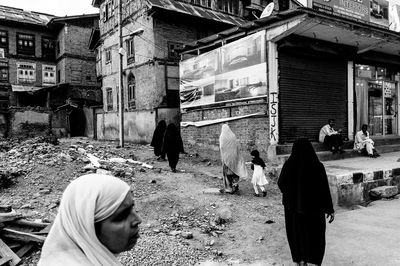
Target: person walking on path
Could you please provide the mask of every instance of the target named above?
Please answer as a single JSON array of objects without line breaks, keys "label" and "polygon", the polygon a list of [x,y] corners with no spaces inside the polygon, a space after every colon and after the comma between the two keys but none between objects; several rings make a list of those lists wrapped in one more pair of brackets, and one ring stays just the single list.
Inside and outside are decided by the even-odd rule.
[{"label": "person walking on path", "polygon": [[157,125],[153,134],[152,140],[151,142],[151,146],[154,147],[154,154],[158,157],[157,160],[161,160],[165,161],[165,153],[162,153],[162,149],[164,138],[165,133],[167,126],[165,120],[161,120]]},{"label": "person walking on path", "polygon": [[301,138],[296,140],[293,146],[291,155],[284,165],[278,180],[278,185],[283,195],[282,200],[284,207],[286,231],[289,245],[293,261],[299,265],[311,265],[309,264],[321,265],[325,250],[325,234],[326,228],[325,215],[326,213],[330,224],[334,219],[334,211],[327,177],[325,169],[323,165],[319,160],[309,140],[305,138]]},{"label": "person walking on path", "polygon": [[375,158],[380,156],[376,151],[374,147],[374,141],[369,137],[369,133],[367,130],[369,125],[363,124],[360,131],[357,132],[355,136],[354,147],[354,149],[361,153],[367,153],[368,157]]},{"label": "person walking on path", "polygon": [[109,175],[89,174],[80,177],[70,183],[63,193],[58,213],[43,246],[38,266],[86,265],[103,266],[121,266],[116,254],[132,249],[136,244],[139,237],[139,226],[142,221],[135,211],[133,196],[130,186],[120,179]]},{"label": "person walking on path", "polygon": [[232,194],[238,192],[239,186],[239,182],[240,178],[247,178],[247,170],[243,159],[240,154],[238,141],[235,135],[231,130],[227,124],[223,124],[219,140],[220,144],[221,159],[223,166],[223,180],[224,188],[219,191],[222,193],[230,193]]},{"label": "person walking on path", "polygon": [[169,165],[172,171],[172,172],[176,172],[176,166],[179,160],[179,155],[180,153],[184,153],[183,142],[180,134],[178,129],[175,125],[174,123],[170,123],[167,128],[165,133],[162,150],[162,153],[166,154],[168,159]]},{"label": "person walking on path", "polygon": [[329,119],[327,124],[321,128],[320,132],[319,133],[319,142],[324,144],[334,153],[338,152],[342,153],[345,151],[342,149],[343,143],[343,139],[341,133],[341,128],[337,131],[333,128],[335,121],[334,119]]},{"label": "person walking on path", "polygon": [[250,154],[253,158],[251,162],[251,168],[253,171],[252,183],[254,188],[255,192],[254,196],[259,197],[258,186],[262,192],[263,197],[267,196],[266,186],[268,185],[268,181],[265,175],[264,171],[266,166],[263,160],[260,158],[258,150],[253,150]]}]

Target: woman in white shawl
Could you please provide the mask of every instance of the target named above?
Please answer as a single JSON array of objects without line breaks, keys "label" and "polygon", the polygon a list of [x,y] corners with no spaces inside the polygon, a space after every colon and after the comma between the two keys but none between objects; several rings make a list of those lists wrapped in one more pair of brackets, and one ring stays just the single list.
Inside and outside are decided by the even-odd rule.
[{"label": "woman in white shawl", "polygon": [[63,194],[59,210],[53,225],[45,241],[38,266],[77,265],[105,265],[110,266],[121,265],[115,256],[120,252],[132,249],[139,237],[139,225],[142,221],[134,209],[133,195],[128,184],[113,176],[94,174],[88,174],[80,177],[70,183]]},{"label": "woman in white shawl", "polygon": [[240,178],[247,178],[247,170],[243,159],[240,154],[239,149],[239,145],[236,137],[227,124],[223,124],[219,140],[220,144],[221,160],[223,164],[223,175],[224,189],[220,189],[221,193],[225,193],[224,192],[233,194],[233,193],[237,192],[239,187],[238,184]]}]

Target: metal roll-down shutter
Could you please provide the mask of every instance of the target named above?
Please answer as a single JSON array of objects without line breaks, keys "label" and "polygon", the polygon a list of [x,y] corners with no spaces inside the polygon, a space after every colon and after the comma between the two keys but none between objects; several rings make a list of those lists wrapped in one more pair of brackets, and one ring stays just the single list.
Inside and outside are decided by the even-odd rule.
[{"label": "metal roll-down shutter", "polygon": [[308,56],[283,51],[279,53],[279,121],[280,143],[292,142],[298,137],[307,137],[312,141],[318,141],[318,136],[320,128],[327,123],[328,118],[334,118],[336,121],[335,129],[342,128],[344,136],[347,136],[347,64],[346,60],[329,57],[327,58]]}]

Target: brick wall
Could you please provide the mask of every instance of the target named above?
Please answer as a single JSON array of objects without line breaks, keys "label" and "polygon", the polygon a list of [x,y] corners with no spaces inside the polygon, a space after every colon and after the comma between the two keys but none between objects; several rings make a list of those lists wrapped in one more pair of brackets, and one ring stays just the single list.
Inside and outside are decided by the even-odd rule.
[{"label": "brick wall", "polygon": [[[268,138],[269,130],[269,119],[266,115],[262,117],[252,117],[227,122],[231,129],[235,134],[239,140],[241,152],[246,159],[250,159],[249,151],[256,149],[260,151],[261,157],[267,159],[267,152],[269,144]],[[219,137],[222,123],[199,127],[190,126],[186,127],[181,127],[181,132],[185,147],[185,149],[191,153],[197,153],[205,157],[210,158],[215,160],[220,158],[219,149]],[[267,113],[267,103],[258,101],[254,102],[248,102],[236,103],[229,106],[199,110],[195,110],[182,113],[182,121],[193,121],[213,120],[223,118],[233,117],[261,112]]]},{"label": "brick wall", "polygon": [[63,76],[65,76],[65,82],[69,83],[72,85],[80,85],[85,86],[90,85],[94,86],[98,85],[95,72],[95,61],[89,61],[80,59],[72,58],[65,58],[60,61],[65,61],[64,66],[64,72]]},{"label": "brick wall", "polygon": [[87,57],[92,57],[94,61],[95,55],[94,51],[89,50],[89,42],[92,30],[92,28],[82,27],[67,24],[62,31],[64,31],[64,42],[65,48],[63,52],[75,55],[79,55]]}]

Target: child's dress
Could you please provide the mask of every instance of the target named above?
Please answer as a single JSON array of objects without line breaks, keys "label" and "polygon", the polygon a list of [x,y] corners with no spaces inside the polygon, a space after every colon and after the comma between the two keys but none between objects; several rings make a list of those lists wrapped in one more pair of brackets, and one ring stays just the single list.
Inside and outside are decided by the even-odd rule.
[{"label": "child's dress", "polygon": [[258,191],[257,186],[260,186],[261,190],[263,191],[264,186],[268,184],[268,181],[264,173],[264,170],[260,165],[254,164],[254,170],[252,179],[252,183],[254,187],[256,193],[258,194]]}]

